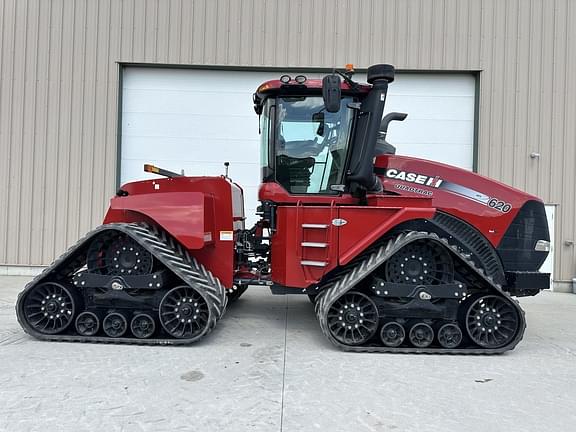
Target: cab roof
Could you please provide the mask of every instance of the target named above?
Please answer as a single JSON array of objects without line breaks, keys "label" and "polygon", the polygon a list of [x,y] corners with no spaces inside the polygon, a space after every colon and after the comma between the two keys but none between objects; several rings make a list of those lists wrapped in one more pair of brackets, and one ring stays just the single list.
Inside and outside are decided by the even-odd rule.
[{"label": "cab roof", "polygon": [[[288,94],[301,93],[305,94],[309,93],[314,94],[321,94],[322,86],[322,79],[307,79],[304,83],[299,83],[292,79],[286,83],[279,80],[272,80],[265,82],[258,87],[255,94],[259,99],[264,99],[269,96],[284,93]],[[358,83],[354,86],[352,86],[343,80],[341,83],[341,89],[343,94],[351,94],[364,95],[368,93],[372,87],[371,85]]]}]

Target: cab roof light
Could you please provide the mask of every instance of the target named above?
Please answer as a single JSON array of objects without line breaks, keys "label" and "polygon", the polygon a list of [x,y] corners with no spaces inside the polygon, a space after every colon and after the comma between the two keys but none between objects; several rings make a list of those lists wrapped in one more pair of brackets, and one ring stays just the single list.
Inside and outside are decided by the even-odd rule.
[{"label": "cab roof light", "polygon": [[293,79],[299,84],[304,84],[307,80],[306,76],[302,75],[298,75]]},{"label": "cab roof light", "polygon": [[288,75],[283,75],[280,77],[280,81],[285,84],[287,84],[293,79]]}]

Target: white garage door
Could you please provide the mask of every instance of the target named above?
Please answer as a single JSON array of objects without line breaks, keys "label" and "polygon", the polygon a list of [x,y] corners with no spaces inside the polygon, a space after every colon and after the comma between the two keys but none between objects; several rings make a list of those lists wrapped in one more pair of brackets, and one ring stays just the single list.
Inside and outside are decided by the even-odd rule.
[{"label": "white garage door", "polygon": [[[224,71],[188,69],[146,68],[126,67],[123,76],[121,154],[121,183],[157,177],[143,172],[143,163],[152,163],[166,169],[179,172],[183,169],[187,175],[220,175],[224,173],[223,162],[230,161],[230,176],[245,189],[247,227],[256,220],[257,192],[260,177],[258,121],[252,107],[252,94],[261,82],[279,77],[278,72]],[[409,113],[407,120],[392,125],[389,130],[389,141],[397,146],[397,153],[431,159],[470,169],[473,165],[474,111],[475,78],[467,74],[398,74],[395,82],[391,85],[386,112],[397,111]],[[356,78],[363,81],[366,77],[359,74]]]}]

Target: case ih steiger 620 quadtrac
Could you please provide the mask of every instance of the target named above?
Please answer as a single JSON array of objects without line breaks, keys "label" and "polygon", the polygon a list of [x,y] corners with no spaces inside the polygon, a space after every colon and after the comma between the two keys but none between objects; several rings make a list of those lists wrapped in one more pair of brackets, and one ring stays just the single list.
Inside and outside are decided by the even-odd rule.
[{"label": "case ih steiger 620 quadtrac", "polygon": [[238,298],[249,285],[269,286],[274,294],[305,293],[311,297],[322,332],[332,343],[347,351],[466,353],[498,353],[515,348],[525,330],[524,313],[512,296],[534,295],[549,285],[549,275],[538,271],[548,253],[550,240],[543,203],[538,198],[471,172],[434,162],[395,155],[394,147],[385,141],[389,121],[407,117],[400,113],[383,114],[388,85],[394,78],[394,68],[388,64],[369,67],[366,85],[352,81],[352,72],[335,72],[320,80],[286,76],[262,84],[254,95],[254,109],[260,117],[262,182],[259,191],[259,221],[250,229],[244,228],[243,189],[226,177],[187,177],[148,165],[144,169],[166,177],[124,184],[112,200],[103,225],[92,231],[25,287],[16,304],[18,320],[26,332],[41,340],[161,344],[189,344],[206,336],[224,314],[227,303]]}]

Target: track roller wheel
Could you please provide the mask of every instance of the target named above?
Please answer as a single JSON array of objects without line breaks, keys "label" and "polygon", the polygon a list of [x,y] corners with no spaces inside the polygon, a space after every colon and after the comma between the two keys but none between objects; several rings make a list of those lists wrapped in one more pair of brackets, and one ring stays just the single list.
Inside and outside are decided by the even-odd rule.
[{"label": "track roller wheel", "polygon": [[466,329],[473,342],[480,346],[491,349],[502,347],[509,343],[515,336],[519,328],[519,324],[520,320],[517,311],[509,301],[499,296],[493,295],[487,295],[477,298],[471,305],[466,314]]},{"label": "track roller wheel", "polygon": [[73,321],[76,306],[71,291],[62,285],[54,282],[46,282],[33,287],[27,294],[22,304],[23,316],[27,324],[34,330],[40,333],[47,334],[56,334],[65,330]]},{"label": "track roller wheel", "polygon": [[153,317],[147,314],[137,314],[131,321],[130,327],[132,332],[134,336],[140,339],[148,338],[152,336],[155,330],[155,323]]},{"label": "track roller wheel", "polygon": [[431,326],[425,323],[416,323],[411,329],[409,333],[409,337],[410,341],[415,347],[420,348],[425,348],[429,346],[433,342],[434,336],[434,332]]},{"label": "track roller wheel", "polygon": [[179,286],[171,290],[165,295],[160,304],[159,311],[159,316],[161,324],[165,331],[175,338],[194,338],[204,332],[209,323],[209,312],[208,305],[201,295],[195,290],[188,286]]},{"label": "track roller wheel", "polygon": [[385,347],[397,347],[401,345],[405,338],[405,331],[403,327],[400,323],[394,322],[389,322],[382,327],[380,333],[380,338]]},{"label": "track roller wheel", "polygon": [[79,314],[75,322],[75,327],[78,334],[82,336],[94,336],[98,332],[100,325],[99,320],[95,313],[90,312],[86,311]]},{"label": "track roller wheel", "polygon": [[328,326],[333,337],[340,342],[347,345],[360,345],[365,343],[376,333],[378,325],[378,311],[374,302],[367,296],[359,292],[351,291],[346,293],[333,303],[328,313],[327,320]]},{"label": "track roller wheel", "polygon": [[110,337],[115,338],[120,337],[124,335],[127,329],[127,320],[122,314],[113,312],[106,315],[103,321],[103,327],[104,333]]},{"label": "track roller wheel", "polygon": [[458,325],[449,323],[442,326],[438,331],[438,341],[440,345],[444,348],[451,349],[455,348],[461,344],[463,335],[461,330]]}]

